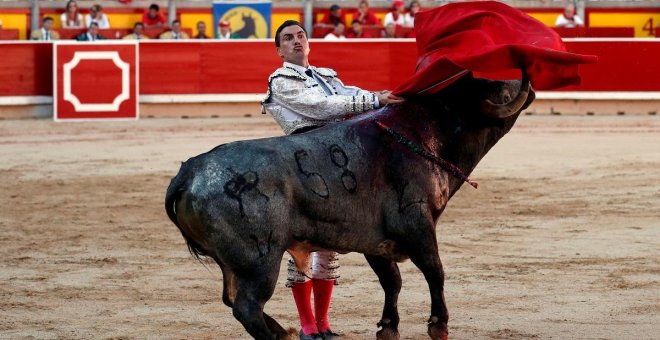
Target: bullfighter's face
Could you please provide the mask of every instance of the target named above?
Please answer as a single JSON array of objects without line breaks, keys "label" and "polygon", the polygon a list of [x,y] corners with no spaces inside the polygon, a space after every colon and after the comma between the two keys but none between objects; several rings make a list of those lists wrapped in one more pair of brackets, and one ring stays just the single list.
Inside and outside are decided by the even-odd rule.
[{"label": "bullfighter's face", "polygon": [[283,29],[280,34],[280,47],[278,47],[278,53],[282,59],[286,62],[292,63],[300,66],[307,67],[309,66],[308,57],[310,50],[306,34],[302,28],[296,25],[288,26]]}]

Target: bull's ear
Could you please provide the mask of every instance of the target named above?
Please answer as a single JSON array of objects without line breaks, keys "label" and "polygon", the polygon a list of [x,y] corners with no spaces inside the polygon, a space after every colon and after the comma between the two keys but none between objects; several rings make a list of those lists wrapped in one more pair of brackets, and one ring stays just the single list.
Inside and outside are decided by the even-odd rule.
[{"label": "bull's ear", "polygon": [[499,119],[506,118],[514,114],[518,113],[530,104],[534,97],[533,91],[528,77],[524,69],[522,72],[522,79],[519,81],[502,81],[492,82],[486,93],[486,98],[482,100],[480,110],[485,116]]}]

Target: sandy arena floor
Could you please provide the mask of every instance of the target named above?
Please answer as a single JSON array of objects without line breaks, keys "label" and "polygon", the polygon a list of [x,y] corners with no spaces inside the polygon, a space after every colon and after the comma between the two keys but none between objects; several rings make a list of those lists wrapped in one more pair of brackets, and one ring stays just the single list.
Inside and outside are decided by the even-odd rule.
[{"label": "sandy arena floor", "polygon": [[[0,121],[0,338],[137,338],[245,339],[249,336],[221,302],[221,274],[215,265],[203,266],[191,257],[177,228],[168,221],[162,204],[165,190],[181,161],[228,141],[282,134],[268,116],[236,119],[148,119],[137,122],[105,123],[55,123],[44,120]],[[441,255],[447,273],[446,297],[450,312],[450,337],[454,339],[499,338],[531,338],[656,339],[660,333],[660,116],[523,116],[510,134],[484,159],[472,177],[482,184],[477,191],[466,185],[450,203],[438,227]],[[348,339],[374,339],[383,299],[376,277],[359,253],[342,256],[342,284],[337,287],[331,311],[334,328]],[[424,339],[430,308],[427,285],[419,271],[409,262],[401,265],[404,284],[400,299],[401,335],[403,339]],[[290,292],[280,284],[265,309],[286,327],[297,327],[295,308]]]}]

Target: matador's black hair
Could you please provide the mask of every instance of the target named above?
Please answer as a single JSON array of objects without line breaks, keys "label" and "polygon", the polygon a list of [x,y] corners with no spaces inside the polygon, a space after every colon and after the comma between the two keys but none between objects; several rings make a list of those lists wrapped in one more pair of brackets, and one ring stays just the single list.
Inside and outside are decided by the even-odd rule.
[{"label": "matador's black hair", "polygon": [[302,29],[305,33],[306,36],[308,34],[307,33],[305,29],[298,21],[292,20],[288,20],[286,21],[280,25],[276,31],[275,38],[275,43],[276,47],[280,47],[280,34],[283,29],[287,27],[296,25],[302,28]]}]

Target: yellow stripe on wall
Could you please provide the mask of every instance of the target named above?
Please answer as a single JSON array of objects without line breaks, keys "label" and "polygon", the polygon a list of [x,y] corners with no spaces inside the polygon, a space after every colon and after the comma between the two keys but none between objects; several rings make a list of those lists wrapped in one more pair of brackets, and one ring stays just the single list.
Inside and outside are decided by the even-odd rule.
[{"label": "yellow stripe on wall", "polygon": [[555,27],[555,23],[557,18],[561,13],[553,13],[531,12],[526,12],[526,14],[527,14],[543,23],[547,26],[551,27]]},{"label": "yellow stripe on wall", "polygon": [[[634,27],[635,31],[635,37],[656,37],[653,33],[655,27],[660,26],[660,13],[639,13],[619,13],[611,12],[609,13],[590,13],[589,18],[589,23],[590,27]],[[647,26],[645,31],[643,26]],[[651,27],[653,30],[647,30]]]},{"label": "yellow stripe on wall", "polygon": [[27,39],[28,34],[27,33],[27,16],[24,14],[0,14],[0,19],[2,22],[2,27],[8,29],[19,29],[19,39],[23,40]]},{"label": "yellow stripe on wall", "polygon": [[112,28],[121,29],[132,29],[135,23],[142,21],[142,14],[137,13],[127,14],[107,14],[111,29]]},{"label": "yellow stripe on wall", "polygon": [[302,20],[301,15],[297,12],[283,13],[271,13],[271,31],[270,38],[274,37],[276,31],[279,26],[287,20],[295,20],[301,22]]}]

